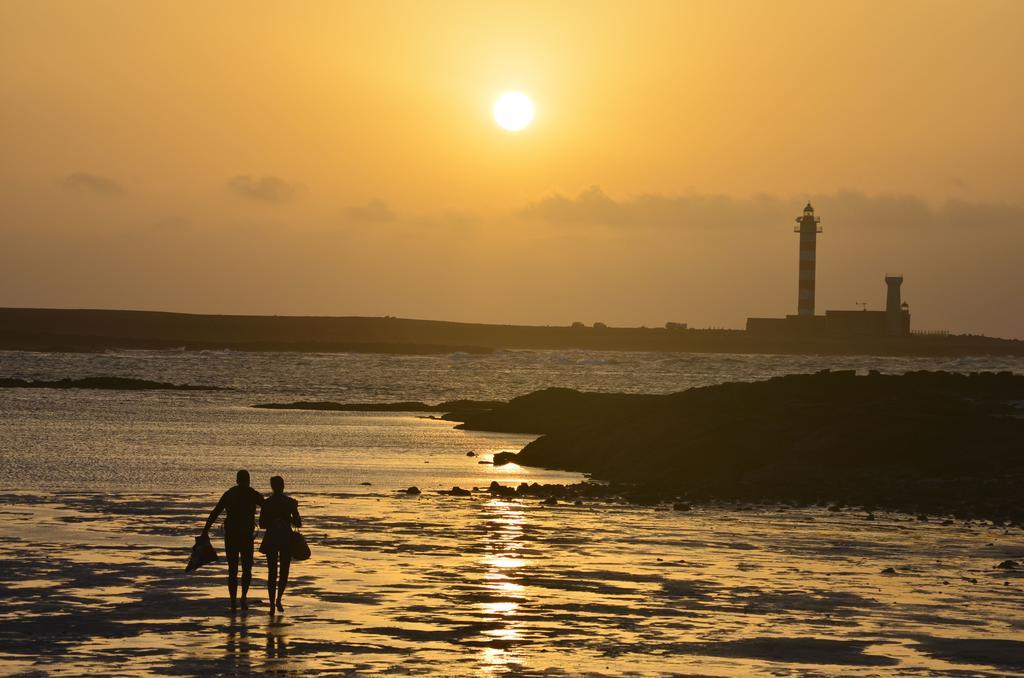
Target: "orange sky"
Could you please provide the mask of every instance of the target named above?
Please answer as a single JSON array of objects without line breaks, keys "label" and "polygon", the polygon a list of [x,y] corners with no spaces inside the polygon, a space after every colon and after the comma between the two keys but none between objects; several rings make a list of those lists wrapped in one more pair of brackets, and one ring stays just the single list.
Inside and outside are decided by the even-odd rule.
[{"label": "orange sky", "polygon": [[[747,315],[779,315],[795,311],[798,247],[790,226],[808,197],[815,201],[825,230],[819,246],[818,309],[883,306],[885,273],[903,273],[915,327],[1023,337],[1024,157],[1024,2],[710,2],[622,3],[60,2],[3,0],[0,11],[0,305],[139,308],[204,312],[390,315],[481,321],[566,324],[574,320],[656,325],[672,319],[698,326],[740,327]],[[535,124],[519,135],[501,131],[489,116],[495,96],[510,88],[530,93],[538,106]]]}]

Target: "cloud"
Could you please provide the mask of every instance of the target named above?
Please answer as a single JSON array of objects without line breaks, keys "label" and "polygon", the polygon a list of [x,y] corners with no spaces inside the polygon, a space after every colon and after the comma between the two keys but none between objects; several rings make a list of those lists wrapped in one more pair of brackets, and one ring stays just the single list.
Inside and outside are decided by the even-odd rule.
[{"label": "cloud", "polygon": [[624,200],[616,200],[610,197],[598,186],[593,186],[573,198],[558,194],[544,198],[521,209],[517,214],[521,217],[554,224],[582,224],[633,227],[651,227],[733,225],[741,224],[763,213],[783,210],[788,204],[778,198],[763,196],[746,199],[736,199],[725,196],[696,194],[677,196],[654,194],[643,194]]},{"label": "cloud", "polygon": [[382,200],[374,199],[363,205],[348,207],[345,212],[347,217],[351,220],[355,221],[370,222],[389,222],[397,219],[397,215],[395,211],[391,209],[389,205]]},{"label": "cloud", "polygon": [[60,183],[65,189],[91,193],[104,196],[115,196],[125,193],[125,189],[117,182],[107,177],[84,172],[75,172],[63,178]]},{"label": "cloud", "polygon": [[542,221],[556,223],[605,223],[612,224],[623,223],[626,216],[623,206],[610,198],[597,186],[593,186],[583,191],[574,199],[558,194],[546,197],[525,207],[519,212],[519,216],[538,219]]},{"label": "cloud", "polygon": [[893,229],[949,227],[969,228],[1024,227],[1024,205],[972,202],[953,199],[936,206],[911,195],[871,195],[850,191],[818,195],[786,197],[762,195],[745,198],[703,194],[672,195],[644,194],[620,200],[609,197],[600,187],[594,186],[573,197],[556,194],[527,205],[517,212],[517,217],[556,226],[601,225],[625,228],[763,228],[793,222],[809,198],[827,223],[874,229],[880,228]]},{"label": "cloud", "polygon": [[247,175],[239,175],[230,179],[227,184],[228,189],[238,196],[248,200],[265,203],[279,204],[293,200],[301,191],[301,185],[290,183],[278,177],[272,176],[254,177]]},{"label": "cloud", "polygon": [[424,215],[417,219],[416,223],[421,226],[432,229],[463,230],[470,228],[479,224],[480,220],[478,216],[472,213],[453,210],[446,210],[441,212],[432,214]]},{"label": "cloud", "polygon": [[474,213],[458,210],[447,210],[416,213],[397,212],[384,201],[377,199],[373,199],[364,204],[351,206],[344,210],[345,220],[350,224],[384,235],[400,237],[404,239],[441,238],[450,237],[455,233],[466,233],[481,223],[481,218]]}]

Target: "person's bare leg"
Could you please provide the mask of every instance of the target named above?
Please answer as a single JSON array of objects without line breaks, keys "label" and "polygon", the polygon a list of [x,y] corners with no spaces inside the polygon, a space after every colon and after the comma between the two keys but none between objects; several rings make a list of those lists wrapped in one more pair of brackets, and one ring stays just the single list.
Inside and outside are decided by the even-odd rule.
[{"label": "person's bare leg", "polygon": [[277,569],[278,565],[276,552],[267,553],[268,575],[267,584],[268,592],[269,612],[270,616],[274,616],[274,605],[276,590]]},{"label": "person's bare leg", "polygon": [[282,598],[287,584],[290,567],[290,554],[286,552],[281,552],[280,557],[280,579],[277,592],[276,606],[278,611],[283,612]]},{"label": "person's bare leg", "polygon": [[238,607],[236,600],[237,596],[238,578],[239,552],[232,549],[226,542],[226,553],[228,561],[228,587],[232,612]]},{"label": "person's bare leg", "polygon": [[251,542],[244,545],[240,556],[242,569],[241,586],[241,596],[240,603],[243,610],[248,608],[247,601],[247,594],[251,584],[253,561],[253,553],[252,544]]}]

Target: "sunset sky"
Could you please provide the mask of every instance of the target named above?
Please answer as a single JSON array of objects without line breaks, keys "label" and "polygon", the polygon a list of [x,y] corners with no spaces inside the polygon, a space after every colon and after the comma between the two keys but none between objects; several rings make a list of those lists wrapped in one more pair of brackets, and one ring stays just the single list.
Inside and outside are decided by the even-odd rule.
[{"label": "sunset sky", "polygon": [[[746,317],[795,313],[798,251],[793,221],[809,198],[823,221],[818,248],[818,309],[884,306],[884,274],[902,273],[915,328],[1024,337],[1024,2],[277,2],[67,2],[0,0],[0,306],[119,308],[228,313],[372,315],[539,324],[603,321],[613,325],[660,325],[669,319],[700,327],[742,327]],[[525,92],[537,106],[534,123],[516,134],[499,128],[491,114],[496,98],[509,90]]]}]

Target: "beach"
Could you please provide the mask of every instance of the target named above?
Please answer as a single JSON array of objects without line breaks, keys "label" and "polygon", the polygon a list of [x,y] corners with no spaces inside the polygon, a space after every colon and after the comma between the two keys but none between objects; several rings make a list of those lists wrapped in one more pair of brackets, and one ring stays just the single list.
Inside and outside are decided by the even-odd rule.
[{"label": "beach", "polygon": [[706,507],[685,513],[606,504],[548,507],[533,501],[369,493],[299,494],[314,558],[293,565],[285,615],[270,620],[265,612],[265,565],[257,562],[250,610],[228,613],[222,561],[185,575],[183,562],[212,497],[191,495],[113,494],[6,495],[0,546],[5,605],[0,624],[0,668],[6,672],[40,671],[39,675],[198,675],[282,672],[288,676],[343,672],[466,675],[489,673],[632,675],[749,675],[782,671],[788,675],[874,675],[890,671],[916,675],[1012,675],[1024,672],[1024,572],[995,568],[1000,561],[1024,555],[1022,530],[979,525],[921,523],[910,516],[881,515],[869,522],[863,513],[771,508]]}]

